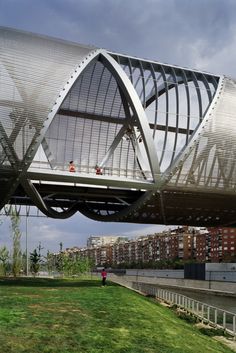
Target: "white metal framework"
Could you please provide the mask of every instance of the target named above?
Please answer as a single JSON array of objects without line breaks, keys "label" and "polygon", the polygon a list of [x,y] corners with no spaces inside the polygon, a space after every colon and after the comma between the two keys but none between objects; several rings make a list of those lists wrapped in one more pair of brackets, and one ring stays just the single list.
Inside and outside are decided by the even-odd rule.
[{"label": "white metal framework", "polygon": [[[0,28],[0,209],[8,203],[22,205],[36,205],[47,217],[66,218],[78,211],[94,219],[106,221],[121,221],[147,223],[209,225],[224,224],[234,224],[236,219],[235,170],[236,139],[235,108],[236,87],[234,81],[226,77],[127,56],[95,48],[5,28]],[[68,169],[69,161],[74,161],[76,171],[72,174]]]}]

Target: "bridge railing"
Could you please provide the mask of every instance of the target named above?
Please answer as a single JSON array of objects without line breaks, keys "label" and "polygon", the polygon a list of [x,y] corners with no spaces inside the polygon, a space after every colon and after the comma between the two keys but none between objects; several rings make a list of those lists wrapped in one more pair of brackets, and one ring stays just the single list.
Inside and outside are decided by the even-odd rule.
[{"label": "bridge railing", "polygon": [[[102,175],[106,176],[127,178],[143,180],[148,179],[152,180],[152,175],[150,171],[143,171],[139,169],[131,169],[117,168],[105,167],[103,168],[102,169],[102,174],[96,176],[101,177]],[[67,164],[57,163],[56,167],[52,167],[48,162],[44,161],[38,161],[34,160],[31,164],[30,168],[33,169],[35,168],[40,169],[60,171],[69,171],[69,165]],[[95,166],[87,165],[84,164],[76,166],[76,172],[74,173],[85,174],[89,174],[96,175],[96,171]]]},{"label": "bridge railing", "polygon": [[[152,181],[153,179],[152,175],[150,170],[131,169],[121,168],[104,167],[102,170],[102,175],[106,176],[126,178],[134,180],[143,180]],[[204,175],[199,178],[197,182],[198,186],[203,186],[206,190],[207,188],[211,189],[217,185],[217,188],[222,189],[226,192],[227,190],[230,191],[235,187],[235,182],[232,180],[227,180],[227,183],[218,184],[220,183],[217,177]],[[47,161],[40,161],[34,160],[31,164],[30,168],[36,168],[48,170],[65,171],[69,171],[69,164],[59,163],[52,167]],[[86,174],[96,175],[96,171],[95,166],[84,164],[76,165],[76,173],[81,175]],[[178,181],[178,186],[181,187],[181,186],[185,187],[188,174],[184,174],[182,179]],[[101,174],[96,176],[101,177]]]},{"label": "bridge railing", "polygon": [[234,337],[234,340],[236,340],[236,314],[227,311],[198,301],[181,294],[173,292],[153,286],[149,284],[137,282],[132,282],[132,288],[141,292],[157,298],[162,300],[171,305],[176,305],[187,312],[192,314],[203,322],[209,324],[214,327],[224,329],[228,333]]}]

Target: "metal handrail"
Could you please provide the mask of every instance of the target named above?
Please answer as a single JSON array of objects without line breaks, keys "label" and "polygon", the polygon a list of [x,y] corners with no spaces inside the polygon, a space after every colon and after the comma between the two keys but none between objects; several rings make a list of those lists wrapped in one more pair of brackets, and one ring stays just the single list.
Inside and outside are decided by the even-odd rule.
[{"label": "metal handrail", "polygon": [[[142,171],[139,169],[125,169],[121,168],[103,167],[102,170],[102,175],[109,176],[124,177],[130,177],[134,179],[144,179],[144,175],[148,178],[152,179],[152,176],[150,171]],[[47,169],[60,171],[69,171],[68,166],[68,164],[61,163],[57,163],[57,164],[53,169],[47,161],[37,161],[35,160],[31,163],[30,168],[34,168]],[[79,173],[93,174],[96,175],[96,173],[95,166],[87,165],[85,165],[81,164],[83,165],[76,166],[76,172]],[[101,175],[98,175],[98,177],[101,177]]]},{"label": "metal handrail", "polygon": [[[134,180],[139,179],[143,179],[147,178],[148,180],[152,180],[152,176],[151,171],[147,170],[133,169],[129,169],[109,167],[102,167],[103,173],[101,174],[105,176],[126,177],[131,178]],[[60,171],[68,171],[68,164],[62,163],[57,162],[56,166],[52,167],[48,161],[33,160],[30,166],[32,168],[37,168],[55,170]],[[209,180],[209,185],[206,187],[205,182],[206,177],[202,176],[198,181],[198,185],[192,185],[195,187],[200,187],[204,184],[205,188],[211,189],[213,185],[217,184],[218,178],[213,176],[207,177]],[[81,164],[76,166],[76,173],[96,174],[95,167],[90,165]],[[182,179],[178,181],[178,186],[186,186],[186,181],[188,177],[188,173],[182,173]],[[235,187],[235,182],[228,182],[227,186],[227,190],[230,190]],[[224,185],[224,190],[226,190],[225,187]],[[144,177],[145,174],[145,178]]]},{"label": "metal handrail", "polygon": [[195,316],[204,322],[209,324],[215,327],[224,329],[226,332],[234,337],[234,340],[236,340],[236,314],[198,301],[181,294],[173,292],[153,286],[149,284],[137,282],[132,282],[132,288],[146,294],[153,296],[166,302],[173,305],[177,305],[180,309],[181,308]]}]

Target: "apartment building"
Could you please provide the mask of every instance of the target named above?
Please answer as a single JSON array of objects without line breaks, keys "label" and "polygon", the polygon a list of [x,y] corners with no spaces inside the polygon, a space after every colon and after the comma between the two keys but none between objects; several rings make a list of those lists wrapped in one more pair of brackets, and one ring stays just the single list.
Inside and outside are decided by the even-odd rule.
[{"label": "apartment building", "polygon": [[232,228],[207,228],[179,227],[176,229],[150,235],[139,237],[135,239],[118,241],[113,238],[121,238],[119,237],[110,237],[111,242],[107,241],[100,245],[93,245],[89,247],[80,249],[76,248],[66,250],[71,253],[78,253],[82,256],[89,257],[96,266],[126,266],[138,264],[140,265],[149,264],[151,265],[156,262],[163,261],[171,261],[179,259],[185,261],[193,260],[197,262],[224,262],[235,261],[236,257],[236,229]]},{"label": "apartment building", "polygon": [[117,242],[123,242],[128,240],[128,238],[127,237],[115,236],[90,236],[87,241],[87,247],[96,247],[105,245],[109,244],[113,244]]}]

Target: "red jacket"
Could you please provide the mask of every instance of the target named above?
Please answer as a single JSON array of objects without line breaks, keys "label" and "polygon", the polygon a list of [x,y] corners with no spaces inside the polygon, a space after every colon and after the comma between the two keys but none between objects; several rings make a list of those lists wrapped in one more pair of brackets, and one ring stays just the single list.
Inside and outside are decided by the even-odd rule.
[{"label": "red jacket", "polygon": [[102,278],[106,278],[107,276],[107,272],[106,271],[102,271],[101,274]]}]

